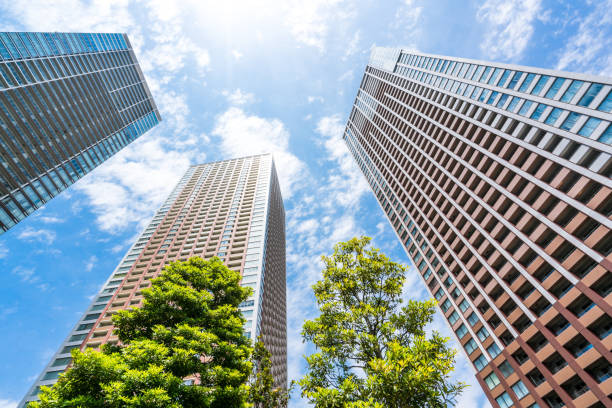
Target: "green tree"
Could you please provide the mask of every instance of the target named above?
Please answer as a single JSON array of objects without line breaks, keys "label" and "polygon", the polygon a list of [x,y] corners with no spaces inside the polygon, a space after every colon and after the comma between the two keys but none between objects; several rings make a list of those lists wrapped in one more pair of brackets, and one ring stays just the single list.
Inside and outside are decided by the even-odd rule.
[{"label": "green tree", "polygon": [[249,394],[248,400],[257,408],[275,408],[286,407],[289,399],[290,390],[280,388],[274,386],[274,379],[271,373],[271,354],[266,348],[260,337],[255,344],[252,357],[252,361],[255,367],[250,381]]},{"label": "green tree", "polygon": [[[249,359],[252,349],[250,340],[243,335],[244,320],[237,306],[250,295],[251,289],[240,287],[240,274],[227,268],[217,257],[207,260],[195,257],[185,262],[174,262],[167,266],[157,278],[152,280],[152,287],[142,291],[144,299],[141,307],[117,312],[112,318],[120,343],[114,346],[105,345],[101,352],[90,350],[83,352],[73,350],[73,365],[52,388],[41,387],[40,402],[30,403],[31,408],[82,407],[168,407],[172,408],[193,407],[247,407],[248,381],[253,366]],[[185,384],[183,379],[194,379],[194,385]]]},{"label": "green tree", "polygon": [[446,407],[453,404],[465,385],[450,381],[450,374],[454,368],[455,351],[447,346],[447,339],[434,332],[428,339],[424,328],[432,321],[435,310],[433,301],[422,302],[410,301],[403,305],[402,296],[406,267],[391,261],[377,249],[368,246],[372,238],[363,237],[337,243],[332,256],[324,258],[323,278],[313,286],[320,316],[303,324],[303,340],[313,342],[317,352],[307,357],[308,372],[299,382],[303,395],[317,408],[377,408]]}]

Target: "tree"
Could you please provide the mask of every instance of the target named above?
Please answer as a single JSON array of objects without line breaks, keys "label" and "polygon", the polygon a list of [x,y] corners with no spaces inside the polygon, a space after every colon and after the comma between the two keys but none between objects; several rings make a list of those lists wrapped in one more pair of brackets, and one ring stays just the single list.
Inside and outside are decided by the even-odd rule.
[{"label": "tree", "polygon": [[[250,295],[251,289],[240,287],[240,274],[227,268],[217,257],[207,260],[195,257],[185,262],[174,262],[167,266],[157,278],[152,280],[152,287],[142,291],[144,299],[141,307],[117,312],[112,318],[120,343],[114,346],[104,345],[101,352],[88,349],[84,352],[73,350],[73,364],[52,388],[41,387],[40,402],[30,403],[31,408],[80,407],[168,407],[172,408],[203,407],[247,407],[248,388],[246,384],[253,366],[249,359],[252,349],[250,341],[243,333],[244,320],[237,306]],[[188,385],[184,379],[193,379],[194,385]]]},{"label": "tree", "polygon": [[252,361],[255,367],[250,381],[249,394],[248,400],[257,408],[273,408],[286,407],[289,399],[290,390],[274,387],[274,379],[271,373],[271,354],[265,347],[263,342],[260,337],[255,344],[252,357]]},{"label": "tree", "polygon": [[324,257],[323,279],[312,285],[321,316],[303,324],[303,340],[313,342],[317,352],[307,357],[308,372],[299,382],[303,395],[317,408],[375,408],[446,407],[453,404],[465,385],[451,382],[450,374],[454,368],[455,351],[447,346],[447,339],[434,332],[428,339],[424,328],[432,321],[435,310],[433,301],[421,302],[409,301],[403,306],[402,295],[406,268],[390,260],[377,249],[368,246],[372,238],[362,237],[335,244],[333,256]]}]

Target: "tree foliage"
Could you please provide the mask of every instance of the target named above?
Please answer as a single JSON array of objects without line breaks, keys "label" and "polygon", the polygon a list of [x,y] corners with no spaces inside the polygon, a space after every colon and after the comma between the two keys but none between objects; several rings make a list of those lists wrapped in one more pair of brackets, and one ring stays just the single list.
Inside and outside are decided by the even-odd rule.
[{"label": "tree foliage", "polygon": [[[84,352],[72,350],[73,364],[52,388],[41,387],[40,402],[30,403],[31,408],[82,407],[173,407],[247,407],[248,388],[246,384],[253,366],[249,359],[252,349],[250,341],[243,333],[244,320],[237,306],[250,295],[251,289],[240,287],[240,274],[227,268],[217,257],[207,260],[195,257],[185,262],[174,262],[165,268],[158,278],[152,280],[152,287],[142,290],[144,299],[141,307],[119,311],[112,318],[120,343],[114,346],[104,345],[101,352],[90,350]],[[183,379],[194,379],[194,386],[185,384]]]},{"label": "tree foliage", "polygon": [[336,244],[332,257],[323,257],[324,265],[323,278],[313,286],[320,316],[303,324],[303,340],[313,342],[318,352],[306,357],[309,372],[299,382],[304,397],[319,408],[377,408],[446,407],[453,404],[465,385],[450,381],[450,374],[454,368],[455,351],[447,346],[447,339],[434,332],[428,339],[424,328],[432,321],[435,310],[433,301],[422,302],[412,301],[403,304],[402,297],[406,268],[390,260],[377,249],[369,247],[370,237],[360,237]]},{"label": "tree foliage", "polygon": [[265,347],[261,338],[255,343],[252,357],[252,361],[255,367],[250,381],[249,394],[248,400],[257,408],[277,408],[286,407],[289,399],[290,390],[280,388],[274,386],[274,379],[271,373],[271,354]]}]

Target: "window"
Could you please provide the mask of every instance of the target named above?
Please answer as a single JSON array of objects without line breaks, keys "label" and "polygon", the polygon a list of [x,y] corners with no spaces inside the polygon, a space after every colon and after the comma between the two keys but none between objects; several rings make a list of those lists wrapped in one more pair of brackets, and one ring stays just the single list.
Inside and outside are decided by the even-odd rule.
[{"label": "window", "polygon": [[524,384],[520,379],[518,382],[513,385],[511,387],[517,396],[519,400],[526,396],[529,392]]},{"label": "window", "polygon": [[459,318],[459,316],[455,310],[449,317],[448,319],[451,325],[453,325]]},{"label": "window", "polygon": [[497,375],[493,372],[484,379],[485,382],[489,388],[489,389],[493,389],[494,388],[499,384],[500,384],[500,381]]},{"label": "window", "polygon": [[579,131],[578,134],[585,137],[590,137],[593,132],[601,122],[601,120],[597,118],[592,118],[592,117],[587,120],[587,121],[582,127]]},{"label": "window", "polygon": [[608,112],[612,111],[612,89],[608,94],[607,96],[601,103],[597,109],[601,111]]},{"label": "window", "polygon": [[509,89],[514,89],[518,81],[522,75],[524,73],[520,72],[515,72],[507,87]]},{"label": "window", "polygon": [[571,112],[565,120],[560,127],[561,129],[569,131],[574,125],[577,121],[582,115],[574,112]]},{"label": "window", "polygon": [[513,406],[513,404],[512,400],[506,391],[503,394],[496,398],[497,403],[498,403],[501,408],[508,408]]},{"label": "window", "polygon": [[492,345],[487,348],[487,350],[492,358],[494,358],[499,355],[501,351],[497,344],[493,343]]},{"label": "window", "polygon": [[508,361],[507,360],[498,366],[500,367],[498,367],[503,376],[506,378],[514,372],[514,370]]},{"label": "window", "polygon": [[451,303],[449,299],[446,299],[441,305],[441,310],[442,308],[443,312],[447,312],[451,306]]},{"label": "window", "polygon": [[472,339],[470,339],[464,346],[465,349],[468,355],[469,355],[474,351],[477,349],[477,345],[475,341]]},{"label": "window", "polygon": [[444,293],[442,289],[440,289],[435,293],[434,297],[435,295],[436,300],[440,300],[444,295]]},{"label": "window", "polygon": [[474,362],[475,367],[480,371],[485,367],[488,363],[487,359],[481,354]]},{"label": "window", "polygon": [[529,73],[521,85],[519,89],[520,92],[526,92],[526,91],[533,80],[535,76],[535,74],[531,73]]},{"label": "window", "polygon": [[518,113],[523,116],[527,116],[526,115],[533,103],[532,101],[526,100],[522,106],[521,107]]},{"label": "window", "polygon": [[469,304],[468,303],[465,299],[460,303],[459,307],[463,313],[464,312],[469,308]]},{"label": "window", "polygon": [[545,96],[547,98],[552,99],[554,98],[565,81],[565,79],[563,78],[556,78],[553,83],[551,87],[547,92]]},{"label": "window", "polygon": [[583,83],[583,81],[577,81],[577,80],[572,82],[561,98],[560,101],[568,103],[572,100],[574,96],[581,87]]},{"label": "window", "polygon": [[612,124],[611,123],[599,138],[597,140],[603,143],[610,144],[612,143]]},{"label": "window", "polygon": [[542,75],[536,84],[531,92],[531,94],[540,96],[539,95],[540,93],[548,81],[550,77],[546,75]]},{"label": "window", "polygon": [[563,111],[562,109],[558,108],[554,108],[550,113],[547,118],[546,117],[545,123],[550,125],[554,125],[557,120]]},{"label": "window", "polygon": [[479,321],[478,316],[474,313],[476,312],[472,312],[468,317],[467,319],[471,326],[473,326]]},{"label": "window", "polygon": [[477,335],[481,342],[486,340],[488,338],[489,334],[485,327],[482,327],[477,333]]},{"label": "window", "polygon": [[603,86],[602,84],[594,83],[588,88],[588,89],[586,93],[585,93],[578,103],[579,106],[584,106],[586,107],[590,105],[590,104],[600,91]]},{"label": "window", "polygon": [[456,331],[456,334],[459,339],[463,338],[466,334],[467,334],[468,330],[464,324],[461,324]]},{"label": "window", "polygon": [[532,114],[531,117],[531,119],[538,120],[547,107],[547,105],[545,104],[541,104],[540,102]]}]

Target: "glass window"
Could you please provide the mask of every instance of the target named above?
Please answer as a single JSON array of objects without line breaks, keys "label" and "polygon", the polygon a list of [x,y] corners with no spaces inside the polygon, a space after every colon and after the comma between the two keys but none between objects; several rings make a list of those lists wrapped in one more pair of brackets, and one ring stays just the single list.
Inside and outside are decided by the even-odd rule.
[{"label": "glass window", "polygon": [[545,96],[547,98],[552,99],[555,97],[559,90],[562,86],[564,84],[565,80],[564,78],[556,78],[550,88],[547,92]]},{"label": "glass window", "polygon": [[465,299],[460,303],[459,308],[460,308],[462,312],[464,312],[468,309],[469,305],[467,301]]},{"label": "glass window", "polygon": [[560,101],[567,103],[568,103],[572,100],[574,96],[583,84],[583,81],[574,80],[570,85],[561,98]]},{"label": "glass window", "polygon": [[503,93],[499,100],[497,104],[496,105],[497,107],[502,108],[506,102],[509,96],[510,95],[504,94]]},{"label": "glass window", "polygon": [[[461,294],[458,288],[456,286],[451,293],[451,296],[455,299],[457,299],[460,295]],[[441,271],[443,270],[442,268]]]},{"label": "glass window", "polygon": [[523,116],[526,116],[527,113],[531,107],[533,103],[532,101],[528,100],[527,99],[521,107],[518,113]]},{"label": "glass window", "polygon": [[474,362],[475,367],[480,371],[485,367],[488,363],[487,359],[481,354]]},{"label": "glass window", "polygon": [[441,304],[441,308],[445,313],[451,306],[451,302],[447,299]]},{"label": "glass window", "polygon": [[513,404],[512,400],[507,392],[504,392],[503,394],[496,398],[496,402],[499,404],[500,408],[509,408],[513,406]]},{"label": "glass window", "polygon": [[601,103],[597,109],[601,111],[608,112],[612,111],[612,89],[608,94],[607,96]]},{"label": "glass window", "polygon": [[520,379],[518,382],[513,385],[511,387],[519,399],[519,400],[526,396],[529,392],[524,384]]},{"label": "glass window", "polygon": [[467,334],[468,330],[464,324],[461,324],[456,331],[457,337],[460,339],[464,337]]},{"label": "glass window", "polygon": [[444,295],[444,293],[442,289],[440,289],[435,293],[434,297],[435,295],[436,300],[440,300]]},{"label": "glass window", "polygon": [[500,367],[498,367],[504,377],[507,377],[514,372],[514,370],[508,361],[504,361],[503,363],[498,366]]},{"label": "glass window", "polygon": [[483,73],[482,77],[480,78],[479,82],[485,82],[489,74],[492,69],[492,67],[489,67],[487,66]]},{"label": "glass window", "polygon": [[578,134],[585,137],[590,137],[593,132],[602,121],[603,120],[601,120],[597,118],[589,118],[582,127],[579,131]]},{"label": "glass window", "polygon": [[529,73],[524,80],[519,89],[520,92],[525,92],[528,88],[533,80],[535,76],[535,74],[531,73]]},{"label": "glass window", "polygon": [[513,90],[518,82],[523,73],[523,72],[518,71],[516,72],[515,72],[507,87],[509,89]]},{"label": "glass window", "polygon": [[423,278],[426,280],[430,277],[432,273],[430,268],[427,268],[424,274],[423,273]]},{"label": "glass window", "polygon": [[531,119],[538,120],[541,116],[543,112],[544,112],[548,105],[539,103],[536,108],[532,114],[531,117]]},{"label": "glass window", "polygon": [[494,91],[492,91],[490,96],[488,100],[485,102],[488,104],[492,104],[496,98],[499,93],[500,92]]},{"label": "glass window", "polygon": [[487,348],[487,350],[492,358],[494,358],[498,355],[499,355],[501,351],[497,344],[493,343],[492,345]]},{"label": "glass window", "polygon": [[558,108],[554,108],[549,114],[545,121],[545,123],[553,126],[563,111],[562,109]]},{"label": "glass window", "polygon": [[574,125],[577,121],[582,115],[574,112],[570,112],[570,113],[560,127],[561,129],[569,131]]},{"label": "glass window", "polygon": [[470,355],[475,349],[476,351],[477,346],[476,342],[472,339],[470,339],[465,345],[464,347],[468,355]]},{"label": "glass window", "polygon": [[611,123],[599,138],[597,140],[603,143],[610,144],[612,143],[612,124]]},{"label": "glass window", "polygon": [[532,95],[536,95],[539,96],[542,90],[548,81],[550,77],[551,76],[544,75],[540,77],[540,78],[534,87],[531,92]]},{"label": "glass window", "polygon": [[518,104],[522,99],[518,97],[513,97],[512,101],[511,101],[506,110],[512,112],[514,112],[515,109]]},{"label": "glass window", "polygon": [[475,312],[472,312],[468,317],[467,319],[470,324],[470,325],[474,326],[479,320],[477,314],[476,316]]},{"label": "glass window", "polygon": [[491,77],[487,83],[490,84],[494,84],[495,81],[499,75],[502,70],[501,68],[496,68],[491,76]]},{"label": "glass window", "polygon": [[459,318],[459,316],[455,310],[449,317],[448,319],[451,325],[453,325]]},{"label": "glass window", "polygon": [[494,388],[499,384],[500,384],[500,381],[497,375],[493,372],[491,374],[484,378],[485,382],[489,388],[489,389],[493,389]]},{"label": "glass window", "polygon": [[592,101],[593,101],[600,91],[603,86],[602,84],[597,83],[593,83],[588,89],[586,93],[583,96],[578,103],[579,106],[585,106],[585,107],[589,106]]},{"label": "glass window", "polygon": [[502,87],[503,87],[508,78],[512,72],[513,71],[507,70],[505,70],[498,83],[497,86]]},{"label": "glass window", "polygon": [[477,333],[477,335],[480,340],[480,341],[484,341],[488,338],[489,334],[485,327],[482,327]]},{"label": "glass window", "polygon": [[483,69],[484,69],[484,67],[480,65],[476,70],[474,73],[474,74],[471,79],[471,80],[476,81],[479,79]]}]

